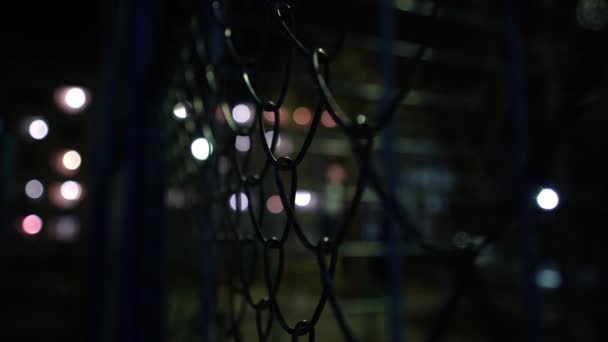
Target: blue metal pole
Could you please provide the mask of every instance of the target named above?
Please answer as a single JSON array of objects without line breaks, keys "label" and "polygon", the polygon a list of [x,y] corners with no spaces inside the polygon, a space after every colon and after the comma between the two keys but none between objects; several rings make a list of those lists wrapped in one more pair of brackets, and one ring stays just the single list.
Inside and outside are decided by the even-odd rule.
[{"label": "blue metal pole", "polygon": [[[85,274],[89,295],[86,304],[87,320],[86,341],[95,342],[105,341],[109,339],[109,333],[106,320],[108,312],[108,284],[109,216],[109,206],[111,193],[113,172],[112,163],[112,153],[113,129],[112,122],[115,115],[114,89],[116,89],[116,54],[119,48],[117,43],[118,29],[118,22],[110,20],[105,32],[101,72],[102,78],[98,113],[95,117],[94,169],[91,179],[93,194],[93,202],[89,216],[90,228],[87,238],[88,251]],[[118,9],[117,1],[109,1],[104,13],[106,18],[114,18]]]},{"label": "blue metal pole", "polygon": [[[220,251],[220,247],[215,237],[216,231],[214,224],[214,209],[212,205],[203,205],[199,214],[199,222],[202,232],[202,240],[200,244],[201,279],[200,300],[201,309],[200,322],[202,331],[200,339],[204,342],[217,341],[221,333],[218,328],[217,309],[218,285],[217,264]],[[224,48],[223,31],[221,27],[212,17],[211,2],[206,2],[203,10],[203,17],[206,18],[205,34],[208,44],[208,62],[216,67],[220,63]],[[218,185],[215,179],[208,177],[213,174],[210,169],[205,168],[200,171],[201,182],[199,190],[202,196],[214,193]],[[219,99],[211,99],[212,104]]]},{"label": "blue metal pole", "polygon": [[151,170],[158,170],[155,161],[158,157],[148,149],[151,138],[150,130],[154,128],[154,113],[146,113],[145,87],[148,75],[147,70],[152,54],[152,38],[155,31],[154,25],[156,1],[133,0],[129,2],[128,47],[127,79],[129,91],[127,101],[127,131],[126,196],[121,246],[120,284],[119,341],[127,342],[140,341],[162,341],[163,328],[161,294],[162,286],[160,277],[162,262],[160,247],[162,216],[158,209],[157,197],[163,183],[160,177],[153,180]]},{"label": "blue metal pole", "polygon": [[518,221],[522,246],[525,294],[528,328],[528,339],[532,342],[538,342],[542,341],[541,320],[541,306],[537,288],[535,282],[536,263],[535,247],[535,234],[530,222],[531,203],[530,199],[531,189],[529,181],[526,175],[526,165],[528,142],[528,134],[525,86],[525,71],[520,23],[522,5],[516,0],[506,0],[506,25],[508,61],[508,70],[510,77],[513,117],[514,147],[514,182],[515,216]]},{"label": "blue metal pole", "polygon": [[[389,341],[394,342],[402,341],[404,328],[404,320],[402,316],[401,274],[402,262],[400,252],[401,236],[399,228],[386,212],[383,219],[388,239],[387,243],[388,257],[388,278],[390,298],[388,305],[388,321]],[[382,45],[381,50],[382,72],[384,90],[382,108],[388,104],[395,84],[395,65],[392,48],[394,24],[393,19],[393,0],[382,0],[379,20]],[[387,190],[393,192],[397,185],[396,179],[395,146],[397,120],[394,114],[383,133],[383,166]]]}]

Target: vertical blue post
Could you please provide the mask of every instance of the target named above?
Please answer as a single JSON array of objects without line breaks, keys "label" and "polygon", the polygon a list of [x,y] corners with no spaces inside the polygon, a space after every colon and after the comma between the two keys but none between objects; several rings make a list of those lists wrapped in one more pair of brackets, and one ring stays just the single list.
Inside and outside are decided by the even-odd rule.
[{"label": "vertical blue post", "polygon": [[11,199],[14,198],[15,192],[14,186],[15,182],[15,139],[13,135],[9,133],[8,129],[5,122],[0,115],[0,181],[2,185],[0,188],[0,274],[5,277],[9,276],[5,271],[6,262],[9,260],[7,249],[9,245],[8,239],[11,228],[11,219],[13,215],[13,207],[11,204]]},{"label": "vertical blue post", "polygon": [[538,342],[542,341],[541,322],[541,312],[540,301],[535,281],[536,262],[535,247],[535,234],[530,222],[531,203],[530,199],[531,189],[529,181],[526,175],[526,165],[528,142],[528,134],[525,87],[525,72],[520,22],[522,5],[516,0],[506,0],[506,33],[508,60],[508,72],[510,76],[510,81],[512,101],[514,142],[514,172],[513,179],[514,183],[515,217],[519,225],[519,232],[522,244],[524,284],[525,292],[526,311],[528,326],[528,340],[532,342]]},{"label": "vertical blue post", "polygon": [[[89,217],[89,230],[86,241],[87,245],[87,260],[84,273],[88,291],[85,313],[87,311],[85,340],[92,342],[106,341],[110,338],[107,324],[108,304],[108,279],[109,221],[109,204],[111,199],[112,177],[113,172],[112,163],[113,120],[115,110],[114,93],[117,81],[116,68],[116,55],[119,49],[117,42],[118,28],[118,21],[110,21],[107,25],[104,35],[101,75],[102,75],[99,99],[99,109],[95,117],[94,158],[94,169],[91,179],[93,194],[93,200]],[[104,18],[115,18],[118,10],[116,1],[108,1],[104,13]]]},{"label": "vertical blue post", "polygon": [[[220,250],[215,235],[214,206],[209,202],[201,207],[199,213],[199,223],[202,233],[202,239],[200,243],[200,265],[202,278],[200,284],[200,306],[201,342],[215,342],[221,337],[217,324],[217,299],[218,293],[217,266]],[[224,45],[222,28],[213,18],[211,11],[212,2],[205,2],[202,11],[206,22],[205,31],[205,37],[208,43],[207,59],[210,64],[217,66],[221,60]],[[212,171],[208,168],[202,168],[200,172],[200,186],[199,191],[202,197],[211,196],[217,189],[217,179],[211,179]],[[210,99],[213,104],[210,108],[214,108],[216,99]],[[212,156],[208,162],[215,162],[216,157]]]},{"label": "vertical blue post", "polygon": [[164,181],[159,162],[161,158],[158,151],[154,150],[152,142],[158,135],[151,130],[162,128],[158,123],[157,112],[145,107],[158,95],[150,93],[148,72],[153,51],[154,24],[157,2],[145,0],[130,0],[128,8],[128,45],[127,80],[129,92],[126,102],[127,116],[127,150],[124,221],[121,246],[119,323],[117,340],[123,342],[144,342],[163,341],[163,295],[162,272],[163,268],[162,241],[162,224],[163,217],[162,194]]},{"label": "vertical blue post", "polygon": [[[402,262],[400,252],[401,238],[400,229],[386,212],[383,219],[388,239],[387,243],[388,259],[388,279],[390,298],[388,305],[388,322],[389,342],[401,342],[404,328],[404,321],[402,317],[401,274],[401,268]],[[384,91],[381,105],[382,109],[388,104],[395,85],[394,73],[395,69],[392,48],[394,26],[393,21],[393,0],[382,0],[379,13],[380,33],[382,43],[381,52],[381,60]],[[383,132],[383,168],[387,191],[393,192],[397,185],[395,171],[396,167],[395,158],[395,143],[397,127],[396,115],[394,115]]]}]

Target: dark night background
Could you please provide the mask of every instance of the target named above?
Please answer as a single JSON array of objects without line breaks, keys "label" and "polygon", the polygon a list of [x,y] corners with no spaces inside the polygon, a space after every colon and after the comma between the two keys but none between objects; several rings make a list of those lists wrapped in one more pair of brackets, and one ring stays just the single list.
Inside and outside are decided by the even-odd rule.
[{"label": "dark night background", "polygon": [[[190,128],[175,124],[171,108],[180,98],[194,103],[196,95],[186,90],[182,69],[202,74],[196,62],[182,58],[189,20],[206,1],[113,1],[6,2],[1,18],[0,139],[1,222],[0,239],[0,341],[193,341],[201,338],[200,274],[194,205],[201,197],[189,148]],[[600,260],[605,253],[608,171],[606,128],[608,124],[608,3],[604,0],[557,0],[519,1],[513,16],[506,14],[509,1],[443,1],[438,19],[428,18],[429,0],[394,1],[396,70],[406,70],[416,43],[428,44],[430,51],[422,61],[409,98],[397,111],[397,195],[432,240],[458,245],[458,238],[472,241],[495,230],[506,231],[478,269],[489,291],[495,316],[487,321],[474,300],[482,295],[472,287],[449,328],[445,341],[488,341],[485,330],[504,329],[503,339],[528,340],[524,277],[526,240],[535,263],[533,285],[539,296],[543,341],[606,341],[606,264]],[[309,45],[329,46],[338,30],[345,29],[348,37],[333,67],[334,86],[341,105],[352,114],[371,113],[378,105],[382,80],[378,43],[378,1],[358,0],[350,4],[343,1],[297,1],[297,26]],[[343,249],[336,285],[360,341],[387,340],[386,288],[381,228],[376,218],[383,205],[373,196],[365,197],[364,213]],[[453,267],[439,266],[431,257],[404,250],[407,340],[421,341],[451,286]],[[326,206],[324,170],[332,163],[344,164],[351,173],[353,165],[338,129],[323,127],[299,175],[303,184],[317,193]],[[294,247],[293,267],[284,275],[293,291],[283,291],[295,316],[307,311],[309,299],[319,291],[313,263]],[[260,31],[261,6],[255,1],[233,0],[229,7],[239,45],[245,52],[252,48]],[[313,107],[307,68],[302,61],[295,63],[295,87],[288,92],[286,103],[288,117],[300,106]],[[67,114],[56,104],[55,90],[66,85],[86,88],[90,101],[79,114]],[[224,52],[220,59],[231,106],[247,99],[237,65]],[[47,185],[74,179],[82,184],[83,198],[71,208],[57,207]],[[282,50],[273,45],[257,73],[265,90],[276,92],[277,84],[267,81],[281,72]],[[83,163],[74,175],[61,174],[53,163],[54,154],[65,149],[78,150]],[[509,18],[519,30],[522,80],[517,79],[509,44]],[[76,236],[63,240],[54,235],[53,222],[69,214],[78,220]],[[34,116],[45,118],[50,132],[44,140],[31,140],[23,130]],[[540,210],[534,199],[542,187],[556,189],[560,203],[555,210]],[[22,232],[22,217],[35,213],[45,221],[41,231],[30,236]],[[45,193],[39,201],[26,198],[24,184],[35,177],[45,185]],[[339,339],[332,316],[326,315],[319,329],[319,340]],[[288,118],[284,130],[295,146],[301,145],[306,131]],[[333,222],[317,210],[302,213],[305,223],[314,227]],[[517,104],[513,97],[519,91],[526,114],[522,122],[516,119]],[[288,339],[277,330],[271,341]],[[559,280],[543,284],[543,274]],[[244,330],[253,332],[251,315]],[[343,184],[347,194],[352,179]]]}]

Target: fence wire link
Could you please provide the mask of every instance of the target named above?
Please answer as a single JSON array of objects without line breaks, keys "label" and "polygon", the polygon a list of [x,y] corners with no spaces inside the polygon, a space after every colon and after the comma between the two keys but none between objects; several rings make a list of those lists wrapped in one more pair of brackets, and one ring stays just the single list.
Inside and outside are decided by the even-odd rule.
[{"label": "fence wire link", "polygon": [[[231,25],[225,1],[217,0],[209,4],[208,13],[214,27],[220,29],[223,46],[240,71],[241,81],[255,105],[255,114],[251,126],[242,126],[234,120],[228,104],[232,97],[221,71],[223,62],[213,57],[213,33],[202,27],[201,18],[188,12],[185,18],[187,35],[182,35],[182,60],[195,68],[193,75],[184,78],[180,97],[169,100],[183,102],[198,131],[202,131],[213,148],[213,155],[200,168],[200,175],[216,184],[213,193],[201,194],[200,205],[213,205],[221,215],[213,220],[215,242],[230,247],[232,253],[226,277],[229,291],[224,335],[238,341],[243,339],[241,326],[248,310],[253,310],[258,341],[266,341],[277,326],[297,341],[302,338],[315,341],[315,329],[324,310],[328,305],[346,341],[357,341],[333,287],[333,281],[341,246],[361,205],[363,193],[367,190],[375,193],[383,207],[405,233],[408,242],[415,244],[447,265],[454,265],[454,255],[461,256],[456,272],[464,274],[476,273],[474,263],[479,254],[496,240],[497,234],[486,236],[484,241],[467,249],[435,244],[425,239],[403,204],[385,186],[372,157],[374,138],[381,134],[407,96],[426,49],[425,45],[419,45],[405,74],[399,77],[402,89],[392,91],[391,99],[380,105],[374,117],[368,117],[367,122],[359,123],[341,108],[333,93],[330,80],[333,61],[339,54],[346,35],[343,31],[330,51],[306,45],[295,30],[296,14],[290,1],[266,1],[262,4],[264,16],[257,49],[248,58],[242,55],[234,38],[236,31]],[[326,110],[330,114],[348,143],[357,167],[355,190],[341,216],[341,220],[334,234],[314,241],[307,236],[296,212],[295,198],[299,183],[298,167],[306,159],[308,150],[316,136],[321,117]],[[282,289],[285,271],[286,241],[292,233],[314,257],[319,270],[322,289],[313,311],[293,325],[284,316],[284,303],[279,302],[278,294]],[[279,111],[291,86],[294,58],[300,58],[308,63],[308,76],[315,85],[318,98],[310,125],[301,146],[294,157],[277,156],[276,150],[281,129]],[[251,72],[268,53],[281,56],[281,71],[278,94],[265,94],[258,88]],[[283,207],[284,222],[280,235],[265,234],[265,181],[268,177],[274,181]],[[448,299],[429,335],[428,340],[436,340],[446,326],[444,316],[452,309],[459,292]],[[258,300],[253,299],[251,290],[260,257],[266,297]],[[247,136],[251,144],[260,143],[264,155],[254,156],[254,149],[237,153],[233,143],[237,136]],[[274,118],[272,140],[267,142],[264,112],[271,112]],[[260,206],[256,208],[251,204],[244,208],[240,198],[241,191],[251,200],[256,195]],[[229,173],[219,172],[219,160],[223,157],[230,161]],[[263,159],[263,165],[257,170],[251,170],[250,162],[254,157]],[[243,234],[245,217],[253,228],[253,234]],[[194,96],[202,99],[203,108],[196,109],[191,103]],[[282,43],[281,51],[269,50],[268,44]],[[236,193],[235,210],[229,207],[229,197]],[[434,1],[431,17],[437,17],[439,5]],[[223,120],[231,130],[226,135],[220,124]],[[245,216],[240,215],[242,209],[247,211]]]}]

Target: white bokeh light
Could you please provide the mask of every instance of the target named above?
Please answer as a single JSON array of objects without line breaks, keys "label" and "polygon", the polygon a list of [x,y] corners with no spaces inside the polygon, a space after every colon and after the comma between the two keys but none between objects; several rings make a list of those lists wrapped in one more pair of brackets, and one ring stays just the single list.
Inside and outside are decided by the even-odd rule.
[{"label": "white bokeh light", "polygon": [[[247,209],[248,205],[248,199],[245,193],[239,193],[240,203],[240,210],[243,211]],[[232,210],[236,211],[237,209],[237,194],[232,194],[229,199],[229,204]]]},{"label": "white bokeh light", "polygon": [[235,143],[235,147],[238,151],[245,152],[249,151],[250,149],[250,138],[247,136],[236,136]]},{"label": "white bokeh light", "polygon": [[306,207],[307,206],[311,203],[312,195],[309,191],[306,191],[300,190],[296,192],[295,198],[295,202],[296,206],[302,207]]},{"label": "white bokeh light", "polygon": [[547,188],[543,188],[539,193],[536,198],[537,203],[539,207],[545,210],[553,210],[558,206],[559,202],[559,197],[557,193],[553,189]]},{"label": "white bokeh light", "polygon": [[67,89],[65,93],[64,98],[65,104],[69,107],[73,109],[80,109],[86,104],[87,98],[85,91],[79,87],[72,87]]},{"label": "white bokeh light", "polygon": [[[265,138],[268,145],[270,147],[272,143],[272,140],[274,136],[274,131],[269,131],[265,133]],[[279,134],[277,137],[276,146],[274,147],[279,147],[281,143],[281,137]]]},{"label": "white bokeh light", "polygon": [[63,86],[57,88],[54,95],[55,102],[58,107],[64,112],[70,114],[77,114],[86,108],[90,101],[90,94],[85,88],[76,86]]},{"label": "white bokeh light", "polygon": [[36,140],[42,140],[48,135],[49,129],[48,125],[45,120],[41,119],[36,119],[32,121],[31,122],[28,127],[28,132],[31,137]]},{"label": "white bokeh light", "polygon": [[70,201],[74,201],[79,199],[81,195],[81,187],[79,183],[74,181],[67,181],[63,183],[62,183],[60,187],[60,193],[63,198]]},{"label": "white bokeh light", "polygon": [[198,160],[206,160],[211,155],[212,151],[212,147],[208,140],[205,138],[197,138],[192,142],[191,147],[191,152],[194,157]]},{"label": "white bokeh light", "polygon": [[174,106],[173,111],[173,113],[176,118],[181,119],[185,119],[187,116],[188,115],[187,110],[184,104],[182,103],[178,103]]},{"label": "white bokeh light", "polygon": [[33,179],[32,180],[28,181],[25,186],[25,192],[28,197],[32,199],[38,199],[43,195],[44,191],[44,186],[39,180]]},{"label": "white bokeh light", "polygon": [[235,122],[243,124],[249,122],[252,117],[251,109],[247,105],[243,104],[237,104],[232,110],[232,116]]},{"label": "white bokeh light", "polygon": [[81,158],[80,154],[76,151],[75,150],[71,150],[66,152],[65,152],[62,157],[62,163],[64,167],[68,170],[76,170],[80,167],[81,163]]},{"label": "white bokeh light", "polygon": [[538,287],[546,289],[556,289],[561,285],[562,281],[562,277],[560,271],[553,267],[546,267],[548,268],[539,269],[536,273],[536,283]]}]

